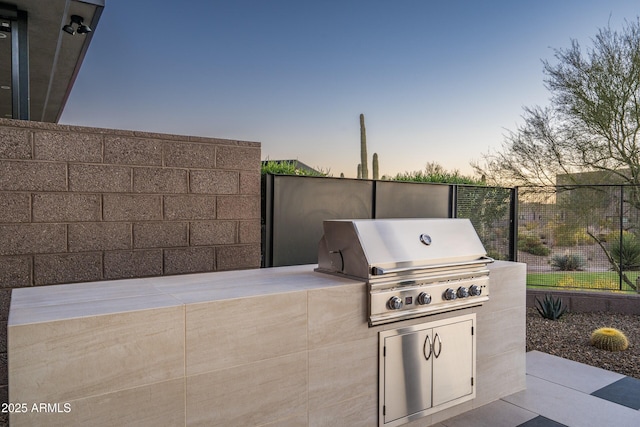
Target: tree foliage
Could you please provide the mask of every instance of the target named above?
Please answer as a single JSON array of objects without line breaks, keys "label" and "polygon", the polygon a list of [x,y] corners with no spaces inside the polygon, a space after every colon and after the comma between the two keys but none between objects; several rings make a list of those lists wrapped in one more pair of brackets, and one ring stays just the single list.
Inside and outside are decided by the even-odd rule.
[{"label": "tree foliage", "polygon": [[550,105],[546,107],[525,107],[523,117],[524,123],[515,130],[507,132],[501,151],[485,154],[484,164],[474,163],[475,170],[497,184],[522,186],[555,185],[557,175],[589,171],[605,171],[608,176],[617,178],[621,183],[640,185],[640,20],[626,23],[620,32],[605,28],[599,30],[590,47],[583,51],[578,41],[572,39],[570,48],[555,50],[556,62],[543,61],[546,88],[551,92]]},{"label": "tree foliage", "polygon": [[277,161],[267,160],[261,164],[261,175],[268,174],[293,175],[308,176],[330,176],[329,170],[318,169],[320,170],[311,170],[298,167],[297,162],[293,161]]},{"label": "tree foliage", "polygon": [[[550,105],[524,108],[523,123],[514,131],[508,131],[500,151],[485,155],[483,165],[475,164],[474,168],[491,182],[529,187],[542,186],[560,192],[568,189],[557,183],[565,184],[628,184],[631,191],[625,191],[624,202],[640,210],[640,193],[637,189],[640,182],[640,17],[622,26],[619,32],[607,27],[598,31],[589,48],[583,50],[577,40],[572,40],[569,48],[555,50],[555,62],[543,61],[545,84],[551,95]],[[631,288],[636,289],[635,283],[625,274],[621,257],[616,258],[595,231],[587,226],[586,233],[599,245],[612,267]],[[584,220],[598,212],[595,208],[584,211],[589,199],[572,200],[559,194],[558,203],[573,216]],[[594,191],[606,191],[594,186]]]},{"label": "tree foliage", "polygon": [[462,175],[458,170],[449,171],[445,170],[443,166],[436,162],[430,162],[426,164],[424,171],[418,171],[399,173],[394,177],[389,179],[396,181],[406,181],[432,183],[468,184],[471,185],[486,185],[484,180]]}]

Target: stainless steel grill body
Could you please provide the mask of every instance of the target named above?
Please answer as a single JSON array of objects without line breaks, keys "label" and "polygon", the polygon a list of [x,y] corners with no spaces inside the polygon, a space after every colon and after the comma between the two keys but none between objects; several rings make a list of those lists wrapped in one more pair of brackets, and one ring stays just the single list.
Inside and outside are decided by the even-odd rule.
[{"label": "stainless steel grill body", "polygon": [[470,221],[466,219],[382,219],[378,220],[329,220],[324,222],[324,235],[319,244],[318,263],[317,271],[367,281],[369,292],[369,325],[373,326],[394,321],[403,320],[481,304],[489,299],[489,272],[485,266],[494,260],[489,258]]}]

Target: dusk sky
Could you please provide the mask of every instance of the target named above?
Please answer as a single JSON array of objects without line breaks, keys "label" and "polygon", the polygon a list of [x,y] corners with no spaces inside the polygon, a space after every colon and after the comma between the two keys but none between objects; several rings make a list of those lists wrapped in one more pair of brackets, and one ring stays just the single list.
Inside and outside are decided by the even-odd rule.
[{"label": "dusk sky", "polygon": [[484,1],[378,0],[179,0],[108,0],[60,123],[210,137],[262,142],[262,159],[296,159],[339,176],[355,177],[360,157],[359,113],[365,114],[370,168],[373,152],[379,153],[381,175],[424,169],[427,162],[438,162],[447,169],[471,175],[470,162],[490,150],[500,150],[507,129],[514,130],[522,121],[523,106],[548,105],[549,94],[543,84],[542,59],[554,60],[554,49],[569,47],[573,37],[586,49],[599,29],[608,25],[617,30],[640,15],[639,0],[488,0]]}]

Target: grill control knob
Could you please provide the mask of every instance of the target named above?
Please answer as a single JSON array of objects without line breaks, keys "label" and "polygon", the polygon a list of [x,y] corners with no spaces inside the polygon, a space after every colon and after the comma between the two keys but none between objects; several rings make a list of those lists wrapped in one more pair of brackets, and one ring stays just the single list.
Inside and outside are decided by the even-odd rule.
[{"label": "grill control knob", "polygon": [[476,285],[472,285],[469,289],[469,294],[472,296],[480,296],[482,292],[482,288]]},{"label": "grill control knob", "polygon": [[397,296],[394,296],[389,299],[387,303],[387,307],[392,310],[397,310],[402,308],[403,304],[402,299]]},{"label": "grill control knob", "polygon": [[417,299],[417,303],[421,305],[425,305],[431,303],[432,298],[431,298],[430,294],[423,292],[422,292],[418,295]]},{"label": "grill control knob", "polygon": [[457,298],[456,292],[453,289],[449,288],[444,292],[444,296],[443,294],[445,300],[453,300]]},{"label": "grill control knob", "polygon": [[462,286],[458,288],[457,292],[457,296],[460,298],[465,298],[469,296],[469,292],[466,287]]}]

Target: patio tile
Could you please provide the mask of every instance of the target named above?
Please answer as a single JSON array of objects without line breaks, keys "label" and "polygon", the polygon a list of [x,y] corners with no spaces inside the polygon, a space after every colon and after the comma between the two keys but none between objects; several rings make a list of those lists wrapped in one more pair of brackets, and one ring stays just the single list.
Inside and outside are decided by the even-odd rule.
[{"label": "patio tile", "polygon": [[517,426],[518,427],[568,427],[563,424],[554,421],[542,416],[538,416],[531,420]]},{"label": "patio tile", "polygon": [[594,392],[590,394],[592,395],[636,410],[640,409],[640,380],[630,377],[625,377],[618,381]]},{"label": "patio tile", "polygon": [[544,353],[536,351],[531,351],[526,354],[527,365],[526,370],[528,375],[542,379],[576,390],[589,394],[623,378],[624,375],[591,366]]},{"label": "patio tile", "polygon": [[514,427],[535,418],[537,414],[509,403],[502,400],[498,400],[465,413],[442,422],[441,425],[447,427]]},{"label": "patio tile", "polygon": [[613,418],[617,427],[637,427],[640,423],[640,412],[596,397],[588,394],[529,375],[527,379],[527,389],[504,398],[504,400],[518,406],[570,427],[601,426],[610,426]]}]

